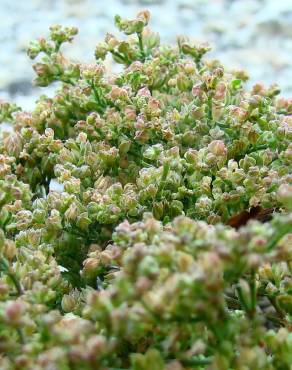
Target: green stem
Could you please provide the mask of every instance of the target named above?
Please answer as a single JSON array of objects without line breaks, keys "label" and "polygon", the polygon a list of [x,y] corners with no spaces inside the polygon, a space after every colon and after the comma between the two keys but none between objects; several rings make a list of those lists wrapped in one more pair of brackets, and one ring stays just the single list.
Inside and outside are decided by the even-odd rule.
[{"label": "green stem", "polygon": [[139,43],[139,47],[141,54],[143,62],[144,60],[145,62],[145,53],[143,44],[143,40],[142,33],[137,33]]},{"label": "green stem", "polygon": [[106,103],[105,105],[104,99],[100,94],[99,90],[95,86],[93,81],[90,81],[89,83],[93,91],[94,95],[94,97],[99,106],[97,109],[98,113],[102,114],[102,112],[103,114],[105,109]]},{"label": "green stem", "polygon": [[7,272],[7,276],[10,278],[14,285],[16,289],[19,296],[23,294],[24,292],[19,281],[15,275],[15,274],[11,272]]},{"label": "green stem", "polygon": [[183,360],[185,359],[180,360],[181,363],[186,366],[203,366],[211,364],[212,360],[212,358],[198,358],[194,357],[194,358],[187,359]]},{"label": "green stem", "polygon": [[247,303],[246,302],[245,298],[243,294],[242,289],[239,285],[236,289],[238,297],[238,298],[243,309],[247,312],[249,311],[249,308]]},{"label": "green stem", "polygon": [[17,291],[18,295],[19,296],[23,294],[24,292],[18,279],[14,272],[11,271],[10,268],[8,261],[2,257],[1,256],[0,263],[0,271],[3,270],[13,283]]},{"label": "green stem", "polygon": [[62,44],[60,41],[55,41],[55,52],[58,53]]},{"label": "green stem", "polygon": [[284,319],[285,318],[285,314],[282,310],[278,305],[275,297],[273,296],[268,296],[268,298],[270,302],[274,308],[276,312],[280,318],[280,319]]},{"label": "green stem", "polygon": [[111,53],[112,55],[121,60],[121,61],[127,65],[131,64],[130,63],[128,59],[124,56],[118,52],[112,50]]},{"label": "green stem", "polygon": [[252,316],[255,314],[256,310],[257,292],[255,277],[255,273],[256,272],[252,271],[250,285],[251,296],[251,300],[250,315]]},{"label": "green stem", "polygon": [[25,339],[24,338],[23,331],[19,328],[18,327],[17,332],[18,333],[20,340],[21,344],[25,344]]},{"label": "green stem", "polygon": [[255,153],[261,150],[267,149],[268,147],[268,145],[260,145],[257,147],[253,147],[241,155],[236,156],[235,158],[238,162],[241,158],[242,159],[247,155]]},{"label": "green stem", "polygon": [[284,324],[282,319],[278,317],[268,314],[266,315],[266,319],[273,322],[273,323],[279,325],[277,326],[282,326]]},{"label": "green stem", "polygon": [[159,185],[157,194],[159,194],[163,189],[165,185],[166,181],[170,168],[170,164],[167,162],[165,163],[164,163],[163,167],[163,171],[160,183]]},{"label": "green stem", "polygon": [[212,97],[210,96],[208,96],[207,104],[208,110],[208,120],[211,122],[213,118],[212,111]]},{"label": "green stem", "polygon": [[258,147],[252,148],[249,150],[247,150],[245,154],[250,154],[258,151],[263,150],[268,148],[268,145],[262,144],[264,145],[259,145]]}]

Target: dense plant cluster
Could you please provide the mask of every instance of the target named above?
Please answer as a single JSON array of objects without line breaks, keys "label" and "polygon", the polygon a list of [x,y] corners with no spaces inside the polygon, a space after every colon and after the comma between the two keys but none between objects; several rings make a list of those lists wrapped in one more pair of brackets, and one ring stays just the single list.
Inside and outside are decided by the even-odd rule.
[{"label": "dense plant cluster", "polygon": [[[40,96],[33,111],[27,112],[10,103],[0,102],[0,122],[10,122],[14,131],[3,134],[0,146],[0,369],[30,370],[105,369],[163,370],[204,369],[233,370],[292,369],[292,202],[291,172],[292,154],[292,100],[277,97],[279,90],[277,86],[266,88],[258,83],[249,91],[243,87],[248,77],[244,71],[226,72],[219,61],[205,59],[209,45],[194,43],[179,36],[177,46],[160,45],[159,35],[148,29],[149,13],[144,10],[134,20],[115,19],[116,26],[127,36],[120,40],[110,33],[95,49],[96,64],[85,64],[69,61],[60,50],[63,43],[72,41],[78,29],[58,26],[51,27],[49,39],[33,41],[28,50],[29,57],[35,59],[36,85],[45,86],[59,81],[54,97]],[[115,75],[105,67],[104,59],[110,56],[124,68]],[[51,190],[52,181],[59,183],[60,191]]]}]

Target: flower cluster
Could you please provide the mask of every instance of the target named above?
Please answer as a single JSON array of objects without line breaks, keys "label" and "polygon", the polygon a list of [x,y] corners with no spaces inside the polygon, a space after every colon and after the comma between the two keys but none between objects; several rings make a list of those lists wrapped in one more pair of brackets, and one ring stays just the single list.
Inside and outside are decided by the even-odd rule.
[{"label": "flower cluster", "polygon": [[[51,26],[49,38],[32,42],[28,50],[29,58],[35,59],[36,85],[45,86],[57,81],[59,85],[54,97],[41,96],[31,112],[24,111],[12,103],[0,102],[0,121],[13,125],[12,132],[4,133],[0,140],[0,368],[6,370],[110,369],[159,370],[208,369],[213,370],[276,369],[289,370],[292,359],[292,173],[292,100],[277,97],[280,91],[276,85],[266,88],[258,83],[249,91],[243,86],[249,76],[243,71],[226,72],[220,62],[204,57],[210,48],[207,44],[196,44],[180,36],[176,46],[160,45],[159,35],[148,29],[149,11],[142,11],[132,20],[115,17],[116,26],[128,37],[121,40],[109,33],[95,49],[96,64],[86,64],[69,61],[61,51],[62,43],[72,41],[78,30],[72,27]],[[124,68],[115,75],[106,68],[104,61],[109,55]],[[52,183],[57,183],[60,190],[52,190]]]}]

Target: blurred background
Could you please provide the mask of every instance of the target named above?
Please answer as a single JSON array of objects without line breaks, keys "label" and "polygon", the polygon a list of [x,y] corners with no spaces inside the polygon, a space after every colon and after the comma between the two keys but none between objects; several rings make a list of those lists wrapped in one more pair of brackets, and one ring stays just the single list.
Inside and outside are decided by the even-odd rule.
[{"label": "blurred background", "polygon": [[250,84],[257,82],[268,84],[276,82],[280,85],[283,96],[292,96],[292,0],[0,0],[0,98],[13,100],[26,109],[33,107],[34,98],[40,93],[39,89],[33,87],[31,82],[33,77],[31,63],[26,55],[25,50],[30,40],[48,34],[48,26],[58,23],[65,25],[77,26],[80,31],[74,42],[65,52],[75,59],[85,61],[93,60],[94,48],[97,42],[102,40],[106,32],[114,33],[113,18],[117,13],[124,17],[133,17],[138,11],[146,8],[150,10],[152,15],[150,27],[160,32],[162,41],[174,43],[178,34],[185,34],[199,41],[208,41],[213,47],[212,56],[221,60],[227,68],[246,68],[251,78]]}]

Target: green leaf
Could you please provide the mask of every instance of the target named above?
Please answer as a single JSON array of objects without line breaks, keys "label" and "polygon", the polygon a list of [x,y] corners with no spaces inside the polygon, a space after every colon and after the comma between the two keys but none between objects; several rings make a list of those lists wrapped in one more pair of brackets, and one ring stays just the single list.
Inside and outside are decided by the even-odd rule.
[{"label": "green leaf", "polygon": [[239,79],[234,79],[236,80],[232,80],[231,85],[231,87],[235,90],[239,90],[237,89],[241,88],[242,81]]}]

